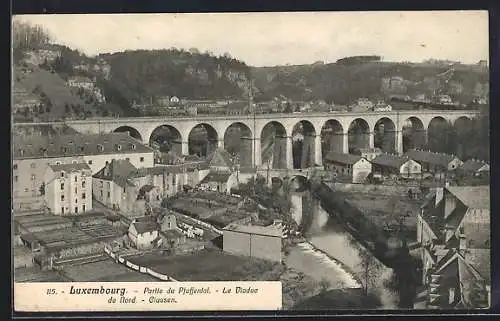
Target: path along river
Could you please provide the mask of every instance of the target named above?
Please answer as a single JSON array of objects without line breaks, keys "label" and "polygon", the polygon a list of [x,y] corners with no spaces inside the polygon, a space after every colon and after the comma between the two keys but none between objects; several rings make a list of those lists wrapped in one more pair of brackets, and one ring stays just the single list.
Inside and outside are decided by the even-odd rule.
[{"label": "path along river", "polygon": [[[343,227],[326,213],[317,202],[313,202],[314,210],[317,214],[307,234],[307,242],[301,243],[294,247],[286,257],[285,262],[288,266],[311,276],[319,281],[325,280],[329,282],[331,289],[346,288],[360,288],[363,281],[356,276],[361,273],[359,249],[363,247],[352,241],[353,237],[343,229]],[[384,309],[396,308],[396,296],[383,287],[383,281],[391,276],[392,270],[384,266],[374,258],[379,267],[373,278],[374,283],[372,288],[381,301]],[[306,198],[311,196],[306,194],[301,197],[295,195],[291,198],[294,205],[294,211],[293,215],[296,220],[300,220],[302,216],[302,197]]]}]

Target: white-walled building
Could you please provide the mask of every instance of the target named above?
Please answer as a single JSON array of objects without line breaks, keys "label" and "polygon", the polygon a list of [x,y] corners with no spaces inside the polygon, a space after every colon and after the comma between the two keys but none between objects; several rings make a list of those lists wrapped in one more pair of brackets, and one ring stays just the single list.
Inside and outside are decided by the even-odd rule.
[{"label": "white-walled building", "polygon": [[324,165],[326,170],[331,171],[337,176],[341,176],[348,177],[351,182],[356,183],[363,183],[368,176],[372,171],[372,164],[366,159],[358,155],[349,154],[345,154],[330,152],[325,158]]},{"label": "white-walled building", "polygon": [[421,177],[422,169],[421,165],[417,162],[410,158],[405,156],[401,156],[386,154],[382,154],[371,160],[373,167],[373,172],[388,177],[398,177],[417,178]]},{"label": "white-walled building", "polygon": [[75,164],[53,165],[49,165],[44,179],[45,185],[44,191],[46,204],[50,212],[57,215],[75,215],[83,213],[92,209],[92,179],[90,167],[85,163],[77,163]]},{"label": "white-walled building", "polygon": [[113,159],[126,159],[137,168],[154,167],[154,151],[137,140],[125,133],[110,133],[106,134],[88,134],[64,135],[53,137],[40,136],[18,137],[13,137],[13,161],[12,165],[13,185],[13,196],[35,196],[40,195],[40,187],[44,181],[44,176],[49,165],[57,165],[79,163],[87,163],[94,175]]},{"label": "white-walled building", "polygon": [[89,90],[93,90],[93,89],[95,85],[94,81],[89,78],[85,77],[75,76],[76,77],[72,77],[68,78],[67,82],[68,86],[73,87],[83,88]]},{"label": "white-walled building", "polygon": [[147,203],[160,203],[163,198],[175,195],[177,193],[182,191],[184,185],[194,186],[208,174],[208,168],[194,168],[187,165],[179,165],[159,166],[143,168],[136,168],[129,160],[113,160],[107,164],[99,171],[93,175],[93,193],[97,201],[110,208],[120,210],[126,214],[142,214]]},{"label": "white-walled building", "polygon": [[130,225],[128,231],[128,236],[132,244],[131,245],[140,250],[145,249],[150,249],[157,246],[161,245],[162,239],[159,235],[159,226],[155,220],[149,217],[142,217],[134,220]]}]

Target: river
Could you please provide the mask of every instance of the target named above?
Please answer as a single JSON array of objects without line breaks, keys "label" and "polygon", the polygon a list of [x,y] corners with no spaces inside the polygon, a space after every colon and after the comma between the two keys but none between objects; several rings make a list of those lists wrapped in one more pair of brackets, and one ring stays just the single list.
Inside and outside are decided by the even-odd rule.
[{"label": "river", "polygon": [[[352,236],[345,231],[341,225],[332,218],[323,210],[318,202],[313,202],[314,211],[317,211],[314,220],[306,234],[307,242],[299,244],[291,250],[285,259],[285,263],[290,267],[309,275],[319,281],[327,280],[331,289],[348,288],[360,288],[365,280],[360,280],[357,276],[361,275],[361,259],[359,253],[361,245],[354,241]],[[373,258],[377,267],[370,278],[373,284],[369,285],[369,291],[373,293],[380,298],[383,308],[388,309],[396,308],[396,295],[384,289],[383,282],[391,276],[392,270]],[[294,219],[300,219],[304,216],[300,213],[304,199],[299,200],[295,195],[291,198],[294,205]],[[305,199],[311,195],[302,194]]]}]

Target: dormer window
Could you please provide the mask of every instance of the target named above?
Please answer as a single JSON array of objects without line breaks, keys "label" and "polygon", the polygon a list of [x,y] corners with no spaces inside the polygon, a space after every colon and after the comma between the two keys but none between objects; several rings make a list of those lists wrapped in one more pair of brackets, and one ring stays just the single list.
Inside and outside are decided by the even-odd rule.
[{"label": "dormer window", "polygon": [[61,165],[61,162],[60,161],[56,161],[55,165],[56,164],[57,165]]},{"label": "dormer window", "polygon": [[82,146],[80,146],[79,149],[80,152],[83,152],[84,151],[84,147]]},{"label": "dormer window", "polygon": [[120,151],[122,148],[123,147],[119,144],[116,144],[115,147],[117,151]]},{"label": "dormer window", "polygon": [[65,177],[65,173],[63,172],[61,172],[60,175],[63,179]]},{"label": "dormer window", "polygon": [[97,149],[99,152],[103,152],[104,150],[104,146],[100,144],[97,145]]},{"label": "dormer window", "polygon": [[136,145],[132,143],[131,145],[130,143],[130,147],[133,151],[134,150],[136,149]]},{"label": "dormer window", "polygon": [[65,146],[61,147],[61,149],[62,153],[66,153],[67,151],[67,147],[63,147]]}]

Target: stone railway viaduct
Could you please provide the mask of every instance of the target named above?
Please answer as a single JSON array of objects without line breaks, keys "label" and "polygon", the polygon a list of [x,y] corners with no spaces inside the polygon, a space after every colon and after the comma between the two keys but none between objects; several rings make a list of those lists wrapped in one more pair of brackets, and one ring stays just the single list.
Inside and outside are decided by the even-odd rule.
[{"label": "stone railway viaduct", "polygon": [[[425,144],[427,140],[427,133],[432,121],[436,120],[448,122],[454,124],[461,119],[469,120],[479,115],[479,111],[463,110],[413,110],[409,111],[371,112],[358,113],[350,112],[310,113],[272,114],[222,116],[164,117],[112,118],[100,118],[84,120],[65,121],[66,125],[82,133],[104,133],[118,131],[127,131],[134,137],[149,145],[155,129],[164,126],[174,133],[181,152],[187,155],[189,151],[189,137],[194,128],[203,125],[212,138],[213,143],[220,147],[224,147],[224,138],[229,128],[235,126],[242,128],[248,133],[246,138],[251,148],[252,166],[262,167],[262,156],[265,146],[263,134],[271,126],[274,131],[274,136],[282,140],[286,156],[284,168],[293,168],[292,141],[292,135],[299,124],[303,131],[304,139],[308,139],[311,143],[311,151],[315,163],[321,165],[322,157],[322,134],[326,131],[334,141],[329,148],[342,153],[348,153],[350,143],[349,139],[352,134],[352,128],[357,127],[357,135],[361,137],[360,147],[374,148],[374,132],[383,124],[384,136],[388,135],[392,148],[391,152],[401,154],[403,150],[403,128],[411,123],[412,134],[421,133]],[[60,124],[56,123],[16,123],[14,127]]]}]

